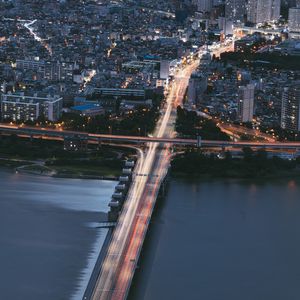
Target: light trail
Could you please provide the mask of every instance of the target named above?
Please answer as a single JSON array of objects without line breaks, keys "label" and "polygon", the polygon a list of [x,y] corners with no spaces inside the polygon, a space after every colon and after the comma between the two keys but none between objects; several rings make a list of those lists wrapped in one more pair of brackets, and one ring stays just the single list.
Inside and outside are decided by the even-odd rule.
[{"label": "light trail", "polygon": [[79,89],[81,92],[84,91],[87,86],[89,82],[91,82],[94,77],[97,73],[96,70],[92,69],[93,70],[89,70],[88,74],[85,78],[84,76],[84,83],[83,83],[81,88]]},{"label": "light trail", "polygon": [[[173,138],[174,133],[175,133],[171,126],[176,115],[174,110],[170,112],[170,118],[164,133],[158,130],[156,136],[150,137],[128,136],[100,134],[89,134],[85,132],[67,131],[60,129],[41,128],[25,126],[20,126],[4,124],[0,124],[0,131],[3,134],[15,134],[20,137],[41,138],[51,140],[64,140],[65,137],[72,137],[76,136],[83,139],[86,139],[88,143],[93,144],[98,143],[101,141],[105,141],[111,144],[113,142],[143,143],[147,143],[148,151],[150,154],[154,151],[155,144],[161,145],[165,144],[184,145],[191,145],[195,146],[197,143],[197,139],[191,139]],[[207,140],[201,140],[201,147],[247,147],[271,149],[296,149],[300,148],[300,142],[292,142],[286,141],[282,142],[278,141],[271,141],[272,137],[270,139],[265,141],[229,141]],[[158,123],[165,125],[165,121],[162,120]]]},{"label": "light trail", "polygon": [[262,132],[258,130],[247,128],[244,126],[236,125],[228,123],[224,123],[224,124],[219,122],[217,125],[222,131],[230,135],[230,134],[235,135],[247,135],[251,136],[255,138],[259,138],[271,143],[277,142],[276,141],[276,139],[272,136],[268,134]]},{"label": "light trail", "polygon": [[29,29],[30,34],[34,37],[34,39],[42,45],[48,52],[51,57],[53,53],[51,47],[36,33],[32,27],[37,21],[38,20],[34,20],[32,21],[26,21],[23,25],[28,31]]},{"label": "light trail", "polygon": [[[128,292],[135,267],[148,226],[161,183],[165,176],[170,162],[169,145],[165,145],[162,149],[157,147],[161,144],[156,142],[147,144],[148,148],[145,156],[139,162],[138,173],[147,174],[154,174],[158,177],[144,176],[135,176],[120,216],[109,247],[92,299],[125,299]],[[179,81],[173,87],[167,99],[167,105],[163,115],[159,121],[158,126],[154,133],[154,137],[173,136],[173,124],[171,116],[174,111],[174,103],[181,104],[188,83],[188,79],[194,69],[197,65],[197,62],[178,72]]]}]

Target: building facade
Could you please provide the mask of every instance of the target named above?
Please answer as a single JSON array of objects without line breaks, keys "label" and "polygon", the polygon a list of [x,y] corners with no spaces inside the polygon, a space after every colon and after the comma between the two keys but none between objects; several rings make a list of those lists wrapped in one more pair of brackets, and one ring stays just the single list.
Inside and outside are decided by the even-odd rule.
[{"label": "building facade", "polygon": [[189,80],[188,90],[187,94],[188,98],[188,102],[190,105],[194,105],[199,103],[204,94],[207,89],[208,84],[206,76],[200,73],[199,73],[194,72],[191,76]]},{"label": "building facade", "polygon": [[245,16],[246,12],[246,7],[245,0],[226,0],[225,3],[225,17],[234,21],[235,22],[239,22],[243,23],[244,21]]},{"label": "building facade", "polygon": [[255,88],[254,84],[249,84],[245,86],[240,86],[238,92],[238,120],[241,122],[252,122],[253,118],[254,108],[254,96]]},{"label": "building facade", "polygon": [[213,1],[211,0],[194,0],[194,4],[196,5],[198,11],[203,12],[210,12],[213,6]]},{"label": "building facade", "polygon": [[62,109],[62,105],[63,99],[58,96],[53,96],[48,95],[44,97],[39,96],[36,94],[32,96],[25,96],[24,93],[9,93],[7,94],[3,94],[1,98],[1,116],[2,120],[23,121],[36,121],[39,117],[43,117],[50,121],[57,121],[61,117]]},{"label": "building facade", "polygon": [[295,131],[300,131],[300,83],[298,83],[290,87],[286,87],[284,90],[282,98],[281,124],[281,126],[283,129]]},{"label": "building facade", "polygon": [[279,19],[280,17],[280,12],[281,0],[249,0],[247,8],[247,20],[252,23],[257,24],[261,24],[267,22],[275,21]]},{"label": "building facade", "polygon": [[166,60],[162,60],[160,63],[160,79],[167,80],[169,78],[170,70],[170,61]]},{"label": "building facade", "polygon": [[233,33],[233,21],[227,18],[223,17],[219,17],[218,20],[218,26],[219,28],[225,36],[232,35]]},{"label": "building facade", "polygon": [[39,61],[28,59],[20,60],[16,60],[16,68],[24,71],[31,70],[35,72],[39,81],[45,79],[51,81],[71,81],[73,78],[73,71],[74,67],[72,63],[67,64],[65,63],[45,61]]},{"label": "building facade", "polygon": [[290,8],[289,11],[289,31],[291,32],[295,32],[300,33],[300,4],[296,6],[298,7]]}]

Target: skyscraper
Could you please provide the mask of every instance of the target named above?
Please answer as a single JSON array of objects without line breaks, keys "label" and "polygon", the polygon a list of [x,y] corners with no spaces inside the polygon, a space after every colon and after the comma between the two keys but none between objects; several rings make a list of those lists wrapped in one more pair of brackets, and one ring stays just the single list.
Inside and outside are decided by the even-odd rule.
[{"label": "skyscraper", "polygon": [[258,23],[262,23],[279,20],[280,15],[280,10],[281,0],[249,0],[247,10],[247,17],[248,21],[249,21],[256,24]]},{"label": "skyscraper", "polygon": [[289,31],[292,32],[300,32],[300,2],[299,0],[296,7],[292,8],[289,9]]},{"label": "skyscraper", "polygon": [[207,77],[204,75],[200,73],[194,72],[191,76],[189,80],[188,91],[187,93],[188,97],[188,103],[191,105],[198,104],[202,99],[204,93],[207,89]]},{"label": "skyscraper", "polygon": [[211,10],[213,5],[213,1],[211,0],[194,0],[194,4],[197,6],[197,10],[199,11],[206,12],[210,12]]},{"label": "skyscraper", "polygon": [[282,102],[281,123],[281,127],[284,129],[295,131],[300,131],[300,82],[297,83],[290,87],[286,87],[284,90],[282,98]]},{"label": "skyscraper", "polygon": [[238,120],[241,122],[252,122],[253,118],[254,106],[254,92],[255,88],[254,84],[247,84],[249,85],[239,87],[238,94]]},{"label": "skyscraper", "polygon": [[224,17],[219,17],[218,21],[218,25],[219,29],[223,32],[225,36],[234,34],[233,33],[233,21],[228,19]]},{"label": "skyscraper", "polygon": [[225,3],[225,17],[234,21],[235,22],[242,22],[244,21],[244,17],[246,13],[246,9],[245,0],[226,0]]},{"label": "skyscraper", "polygon": [[271,20],[276,21],[280,18],[281,2],[281,0],[273,0],[272,2],[271,19]]},{"label": "skyscraper", "polygon": [[164,80],[168,79],[170,71],[170,61],[166,60],[162,60],[160,63],[160,79],[164,79]]}]

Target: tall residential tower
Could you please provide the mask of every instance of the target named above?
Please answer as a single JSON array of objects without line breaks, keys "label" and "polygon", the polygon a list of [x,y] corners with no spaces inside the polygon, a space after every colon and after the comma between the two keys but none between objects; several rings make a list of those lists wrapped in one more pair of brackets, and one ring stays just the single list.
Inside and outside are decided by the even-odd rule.
[{"label": "tall residential tower", "polygon": [[246,13],[246,7],[245,0],[226,0],[225,3],[225,17],[234,21],[235,22],[244,22],[245,15]]},{"label": "tall residential tower", "polygon": [[249,21],[256,24],[261,23],[269,22],[278,20],[280,17],[280,12],[281,0],[250,0],[248,1],[247,12],[247,17],[248,21]]},{"label": "tall residential tower", "polygon": [[253,118],[254,108],[254,94],[255,88],[254,84],[249,84],[245,86],[240,86],[238,92],[238,120],[241,122],[252,122]]},{"label": "tall residential tower", "polygon": [[294,131],[300,131],[300,82],[297,83],[290,87],[285,88],[283,93],[282,100],[281,124],[281,128]]},{"label": "tall residential tower", "polygon": [[295,32],[300,33],[300,2],[299,0],[296,4],[297,6],[289,9],[289,31],[291,32]]}]

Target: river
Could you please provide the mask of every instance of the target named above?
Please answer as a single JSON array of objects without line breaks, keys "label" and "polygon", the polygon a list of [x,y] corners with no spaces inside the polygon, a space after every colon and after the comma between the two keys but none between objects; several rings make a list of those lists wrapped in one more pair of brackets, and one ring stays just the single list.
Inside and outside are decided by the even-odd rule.
[{"label": "river", "polygon": [[103,220],[108,209],[108,203],[117,182],[92,180],[63,179],[16,174],[9,171],[0,170],[0,299],[28,299],[34,300],[73,299],[81,299],[108,229],[98,229],[99,222]]},{"label": "river", "polygon": [[180,300],[184,299],[195,300],[218,300],[223,299],[242,300],[296,300],[300,299],[300,262],[299,258],[300,248],[300,181],[292,180],[280,180],[269,182],[253,182],[236,180],[192,182],[172,179],[166,198],[159,200],[146,241],[130,293],[129,300]]}]

